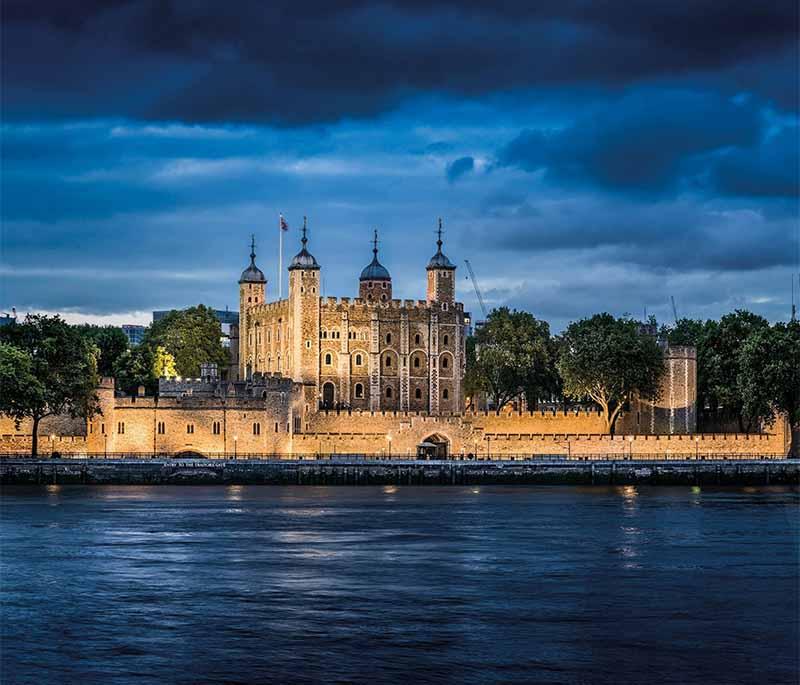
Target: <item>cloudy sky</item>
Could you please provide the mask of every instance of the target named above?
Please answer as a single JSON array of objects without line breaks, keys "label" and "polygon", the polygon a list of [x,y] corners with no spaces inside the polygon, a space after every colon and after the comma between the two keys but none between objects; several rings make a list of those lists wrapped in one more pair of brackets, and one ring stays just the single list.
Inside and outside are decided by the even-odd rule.
[{"label": "cloudy sky", "polygon": [[288,219],[287,258],[296,251],[303,214],[309,217],[310,249],[322,265],[325,295],[356,295],[359,270],[369,261],[372,228],[380,230],[381,260],[392,272],[396,297],[424,298],[426,262],[435,250],[436,217],[445,220],[445,253],[459,265],[459,296],[477,314],[477,303],[462,262],[470,259],[488,303],[526,308],[558,330],[571,320],[602,310],[671,319],[671,295],[681,316],[712,317],[743,306],[773,319],[788,318],[792,273],[798,258],[798,13],[796,1],[673,2],[578,0],[494,3],[482,1],[334,2],[95,1],[39,3],[5,0],[2,4],[2,310],[68,312],[72,319],[147,323],[149,310],[203,304],[237,307],[237,278],[247,262],[249,234],[256,233],[259,266],[268,274],[270,296],[277,296],[278,214]]}]

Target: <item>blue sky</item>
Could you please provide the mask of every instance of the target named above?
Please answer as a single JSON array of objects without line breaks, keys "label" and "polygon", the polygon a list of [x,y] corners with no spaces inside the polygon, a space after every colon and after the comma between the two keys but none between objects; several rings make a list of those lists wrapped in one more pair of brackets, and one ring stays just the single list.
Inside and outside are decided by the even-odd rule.
[{"label": "blue sky", "polygon": [[459,297],[477,314],[477,304],[462,261],[470,259],[489,304],[526,308],[555,327],[601,310],[671,319],[670,295],[682,316],[713,317],[743,306],[775,320],[788,317],[798,238],[798,16],[795,2],[610,3],[571,1],[490,5],[478,2],[306,3],[127,2],[31,3],[6,0],[2,25],[2,252],[0,308],[67,313],[72,321],[147,322],[151,310],[198,304],[236,307],[238,275],[247,263],[249,234],[256,233],[259,263],[276,295],[278,212],[289,220],[285,257],[296,251],[303,214],[309,217],[310,249],[322,265],[326,295],[356,295],[358,273],[369,260],[372,228],[380,230],[380,258],[393,275],[396,297],[424,298],[426,262],[434,251],[437,216],[445,222],[445,252],[460,266]]}]

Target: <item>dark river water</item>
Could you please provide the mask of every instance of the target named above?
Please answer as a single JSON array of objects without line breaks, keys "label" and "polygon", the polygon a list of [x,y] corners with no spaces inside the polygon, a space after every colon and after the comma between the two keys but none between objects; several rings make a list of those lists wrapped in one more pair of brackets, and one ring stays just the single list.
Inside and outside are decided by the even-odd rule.
[{"label": "dark river water", "polygon": [[1,683],[275,683],[348,682],[371,683],[792,683],[798,682],[800,521],[798,492],[783,488],[736,489],[523,487],[398,488],[52,486],[39,488],[6,487],[1,495]]}]

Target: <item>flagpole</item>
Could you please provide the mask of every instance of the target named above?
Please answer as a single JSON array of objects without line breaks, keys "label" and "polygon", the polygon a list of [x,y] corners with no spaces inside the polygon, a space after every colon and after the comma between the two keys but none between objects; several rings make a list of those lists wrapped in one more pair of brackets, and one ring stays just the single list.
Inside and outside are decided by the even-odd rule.
[{"label": "flagpole", "polygon": [[278,278],[279,296],[279,300],[283,299],[282,298],[282,283],[283,269],[282,265],[283,243],[283,236],[282,215],[279,215],[279,269]]}]

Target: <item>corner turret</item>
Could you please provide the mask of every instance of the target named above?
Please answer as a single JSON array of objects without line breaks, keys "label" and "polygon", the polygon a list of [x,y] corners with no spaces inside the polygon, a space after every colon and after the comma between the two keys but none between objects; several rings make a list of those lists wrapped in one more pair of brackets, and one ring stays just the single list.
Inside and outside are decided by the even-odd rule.
[{"label": "corner turret", "polygon": [[442,251],[442,219],[439,217],[438,226],[437,252],[430,260],[426,268],[427,272],[427,300],[429,304],[434,302],[449,305],[455,302],[455,272],[456,268]]}]

